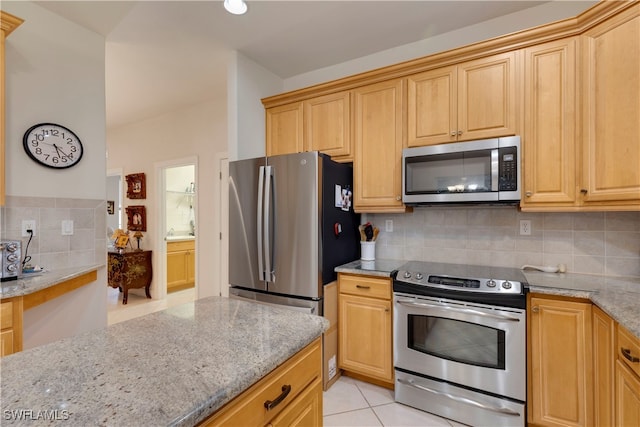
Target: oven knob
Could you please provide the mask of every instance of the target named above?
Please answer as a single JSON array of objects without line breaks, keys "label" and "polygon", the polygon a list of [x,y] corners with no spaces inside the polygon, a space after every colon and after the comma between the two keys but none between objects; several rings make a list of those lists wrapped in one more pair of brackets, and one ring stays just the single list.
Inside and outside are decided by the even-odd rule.
[{"label": "oven knob", "polygon": [[12,254],[7,255],[6,259],[10,262],[14,262],[18,260],[18,255],[14,253],[10,253]]},{"label": "oven knob", "polygon": [[7,271],[10,272],[15,272],[17,269],[17,265],[15,264],[9,264],[7,267]]},{"label": "oven knob", "polygon": [[15,252],[17,249],[17,244],[13,243],[9,243],[9,244],[5,246],[5,249],[10,252]]},{"label": "oven knob", "polygon": [[502,288],[506,289],[510,289],[512,288],[512,284],[508,281],[504,281],[502,284]]},{"label": "oven knob", "polygon": [[421,280],[423,277],[422,273],[417,273],[415,277],[417,280]]},{"label": "oven knob", "polygon": [[493,280],[489,280],[486,282],[486,286],[490,288],[494,288],[496,286],[496,282]]},{"label": "oven knob", "polygon": [[407,279],[411,277],[411,273],[408,271],[406,271],[403,276]]}]

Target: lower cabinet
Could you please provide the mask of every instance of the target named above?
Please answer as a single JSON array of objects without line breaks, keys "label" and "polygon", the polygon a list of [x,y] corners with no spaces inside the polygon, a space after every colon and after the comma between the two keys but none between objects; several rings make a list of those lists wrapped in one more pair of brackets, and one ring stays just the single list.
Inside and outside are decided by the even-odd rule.
[{"label": "lower cabinet", "polygon": [[394,377],[392,347],[392,286],[390,278],[385,278],[355,275],[340,273],[338,277],[338,325],[338,367],[349,374],[393,389]]},{"label": "lower cabinet", "polygon": [[614,426],[615,380],[614,364],[616,355],[615,346],[615,321],[605,313],[601,309],[594,305],[593,310],[593,364],[594,386],[594,425],[599,426]]},{"label": "lower cabinet", "polygon": [[592,321],[592,303],[572,300],[551,298],[530,294],[528,314],[529,318],[529,345],[528,420],[530,425],[559,426],[593,426]]},{"label": "lower cabinet", "polygon": [[167,291],[171,291],[185,289],[194,286],[195,282],[195,240],[187,241],[167,242]]},{"label": "lower cabinet", "polygon": [[0,357],[18,352],[22,350],[22,340],[23,328],[22,324],[23,308],[23,297],[14,297],[2,301],[0,305]]},{"label": "lower cabinet", "polygon": [[321,337],[306,347],[229,403],[209,418],[203,421],[199,426],[241,426],[245,427],[270,425],[277,426],[302,426],[313,427],[322,425],[322,369]]},{"label": "lower cabinet", "polygon": [[616,426],[624,427],[631,426],[640,426],[640,339],[634,336],[621,326],[617,324],[617,358],[615,370],[616,372],[616,403],[615,412]]}]

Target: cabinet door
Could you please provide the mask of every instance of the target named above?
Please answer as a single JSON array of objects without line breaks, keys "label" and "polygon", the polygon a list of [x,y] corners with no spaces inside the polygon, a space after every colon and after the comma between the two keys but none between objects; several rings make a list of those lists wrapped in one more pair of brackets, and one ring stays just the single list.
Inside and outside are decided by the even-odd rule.
[{"label": "cabinet door", "polygon": [[195,282],[195,251],[188,251],[186,256],[187,282],[189,284],[194,284]]},{"label": "cabinet door", "polygon": [[408,90],[407,99],[407,135],[409,147],[431,145],[435,144],[453,142],[457,140],[457,75],[455,66],[436,69],[407,77]]},{"label": "cabinet door", "polygon": [[616,426],[624,427],[640,425],[640,378],[638,377],[621,362],[617,360],[616,365]]},{"label": "cabinet door", "polygon": [[15,353],[13,344],[14,342],[14,331],[10,329],[0,332],[0,357]]},{"label": "cabinet door", "polygon": [[615,358],[616,354],[615,345],[615,322],[609,316],[596,306],[593,306],[593,337],[594,379],[594,425],[601,426],[614,426],[614,380]]},{"label": "cabinet door", "polygon": [[270,108],[266,110],[266,154],[269,156],[302,152],[304,151],[303,140],[303,105],[301,101],[296,103]]},{"label": "cabinet door", "polygon": [[516,119],[517,115],[516,92],[516,52],[506,53],[464,63],[458,66],[458,140],[465,140],[479,139],[516,134]]},{"label": "cabinet door", "polygon": [[187,268],[188,270],[187,255],[188,251],[167,252],[167,290],[179,286],[183,286],[187,284],[187,279],[188,275]]},{"label": "cabinet door", "polygon": [[576,47],[577,39],[571,38],[535,46],[524,50],[525,75],[524,84],[524,98],[523,169],[524,192],[521,206],[525,208],[530,207],[574,206],[575,201],[576,171]]},{"label": "cabinet door", "polygon": [[592,332],[591,303],[587,303],[532,297],[530,301],[529,319],[530,333],[530,396],[528,404],[528,412],[529,422],[536,425],[557,426],[593,426],[593,395],[591,338]]},{"label": "cabinet door", "polygon": [[640,200],[640,2],[605,22],[587,31],[583,36],[584,80],[584,110],[583,114],[584,132],[582,194],[585,205],[616,201],[623,205],[630,204],[637,206]]},{"label": "cabinet door", "polygon": [[340,294],[339,301],[339,367],[346,370],[387,382],[393,382],[392,335],[391,301]]},{"label": "cabinet door", "polygon": [[350,92],[341,92],[314,98],[304,101],[304,151],[318,151],[330,155],[335,161],[337,157],[350,157],[352,153],[351,145]]},{"label": "cabinet door", "polygon": [[403,144],[403,80],[397,79],[354,89],[354,128],[355,147],[354,170],[354,208],[356,212],[404,212],[401,194],[401,160]]},{"label": "cabinet door", "polygon": [[270,426],[277,427],[318,427],[322,426],[323,415],[322,410],[322,381],[318,379],[310,385],[292,402],[270,423]]}]

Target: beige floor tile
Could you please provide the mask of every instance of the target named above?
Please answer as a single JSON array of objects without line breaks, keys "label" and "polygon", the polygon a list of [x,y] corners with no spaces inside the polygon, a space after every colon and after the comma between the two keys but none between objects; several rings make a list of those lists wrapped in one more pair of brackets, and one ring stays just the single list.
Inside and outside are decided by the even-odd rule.
[{"label": "beige floor tile", "polygon": [[367,402],[353,379],[346,377],[342,377],[334,383],[328,391],[324,392],[323,399],[323,415],[331,415],[360,409],[369,408],[369,404]]},{"label": "beige floor tile", "polygon": [[364,409],[326,416],[323,419],[323,425],[326,427],[374,427],[372,426],[380,427],[382,425],[371,408]]},{"label": "beige floor tile", "polygon": [[394,402],[394,394],[393,390],[388,389],[372,384],[361,381],[353,380],[362,394],[370,406],[376,406],[390,403]]}]

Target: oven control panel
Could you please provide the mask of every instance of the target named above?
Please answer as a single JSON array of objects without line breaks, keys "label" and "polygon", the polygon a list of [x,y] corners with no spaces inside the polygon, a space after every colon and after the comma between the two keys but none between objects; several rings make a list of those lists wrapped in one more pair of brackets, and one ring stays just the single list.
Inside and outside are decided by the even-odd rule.
[{"label": "oven control panel", "polygon": [[396,280],[400,282],[421,286],[470,292],[480,293],[521,294],[523,291],[523,284],[519,281],[506,280],[497,278],[471,278],[432,274],[424,272],[405,270],[399,270],[396,276]]}]

